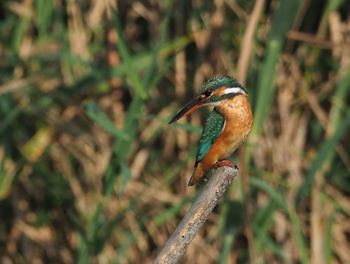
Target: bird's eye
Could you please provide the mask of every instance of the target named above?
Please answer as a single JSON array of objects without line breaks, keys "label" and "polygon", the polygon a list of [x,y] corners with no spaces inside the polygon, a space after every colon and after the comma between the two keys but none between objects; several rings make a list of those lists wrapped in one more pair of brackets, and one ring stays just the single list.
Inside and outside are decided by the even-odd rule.
[{"label": "bird's eye", "polygon": [[212,91],[213,90],[208,89],[210,90],[206,90],[203,94],[205,97],[209,97],[211,95]]}]

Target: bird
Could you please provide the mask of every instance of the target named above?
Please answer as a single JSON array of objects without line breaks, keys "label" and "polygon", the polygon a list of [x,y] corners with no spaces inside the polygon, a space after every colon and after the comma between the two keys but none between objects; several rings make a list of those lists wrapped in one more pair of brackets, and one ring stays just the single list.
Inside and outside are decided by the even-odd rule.
[{"label": "bird", "polygon": [[238,81],[231,77],[223,76],[218,76],[210,79],[201,85],[199,94],[178,112],[169,122],[170,124],[189,114],[200,107],[207,106],[214,106],[205,122],[199,142],[193,173],[188,183],[188,187],[197,184],[206,174],[210,170],[218,167],[227,166],[238,169],[238,165],[227,159],[246,139],[252,128],[253,122],[253,116],[251,106],[248,97],[248,92]]}]

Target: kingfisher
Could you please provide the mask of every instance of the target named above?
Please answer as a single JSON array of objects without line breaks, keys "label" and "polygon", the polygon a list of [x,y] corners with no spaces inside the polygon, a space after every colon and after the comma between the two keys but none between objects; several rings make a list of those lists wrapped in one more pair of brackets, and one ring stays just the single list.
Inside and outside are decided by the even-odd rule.
[{"label": "kingfisher", "polygon": [[196,159],[194,167],[194,171],[187,186],[191,186],[199,182],[200,179],[205,176],[207,172],[213,168],[228,166],[238,169],[236,164],[227,159],[245,140],[251,130],[253,122],[253,117],[250,103],[249,103],[247,90],[237,81],[230,77],[214,77],[201,85],[199,94],[190,102],[179,111],[169,122],[170,124],[189,114],[195,110],[203,106],[214,106],[207,119],[203,128],[198,147]]}]

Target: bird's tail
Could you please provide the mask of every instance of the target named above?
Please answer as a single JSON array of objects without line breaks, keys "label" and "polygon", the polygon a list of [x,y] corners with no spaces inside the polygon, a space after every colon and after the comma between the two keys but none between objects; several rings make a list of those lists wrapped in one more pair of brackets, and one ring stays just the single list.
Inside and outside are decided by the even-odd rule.
[{"label": "bird's tail", "polygon": [[199,163],[195,165],[193,173],[189,181],[188,186],[192,186],[196,184],[205,174],[205,172],[201,163]]}]

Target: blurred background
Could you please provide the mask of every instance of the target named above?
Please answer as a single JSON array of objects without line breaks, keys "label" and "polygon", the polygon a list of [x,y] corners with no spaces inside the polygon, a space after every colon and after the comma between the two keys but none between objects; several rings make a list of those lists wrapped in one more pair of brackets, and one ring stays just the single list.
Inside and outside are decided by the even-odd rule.
[{"label": "blurred background", "polygon": [[240,165],[240,172],[223,200],[210,216],[182,258],[181,263],[350,263],[350,14],[349,0],[219,0],[211,1],[189,0],[166,1],[158,0],[1,0],[0,5],[0,216],[0,262],[4,264],[19,263],[151,263],[204,185],[188,188],[187,183],[192,171],[202,125],[208,113],[207,109],[199,110],[174,125],[166,124],[172,115],[198,92],[201,83],[215,75],[233,75],[248,89],[254,112],[254,128],[246,143],[231,159]]}]

